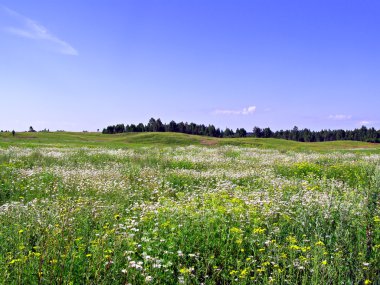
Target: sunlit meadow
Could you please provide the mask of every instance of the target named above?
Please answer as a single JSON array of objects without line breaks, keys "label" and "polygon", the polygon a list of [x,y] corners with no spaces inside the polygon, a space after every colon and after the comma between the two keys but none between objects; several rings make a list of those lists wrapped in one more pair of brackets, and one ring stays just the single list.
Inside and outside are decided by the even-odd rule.
[{"label": "sunlit meadow", "polygon": [[380,154],[292,152],[225,146],[211,147],[188,146],[184,147],[142,147],[131,149],[20,147],[0,147],[0,284],[7,284],[380,284]]}]

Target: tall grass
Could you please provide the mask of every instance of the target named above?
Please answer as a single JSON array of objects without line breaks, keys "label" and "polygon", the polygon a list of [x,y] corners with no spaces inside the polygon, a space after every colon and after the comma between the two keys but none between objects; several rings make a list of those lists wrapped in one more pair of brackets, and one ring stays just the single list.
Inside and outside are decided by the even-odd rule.
[{"label": "tall grass", "polygon": [[158,148],[150,147],[130,149],[59,147],[22,147],[0,148],[0,284],[299,284],[380,284],[380,156],[348,153],[305,153],[264,150],[234,146],[205,147],[195,146]]}]

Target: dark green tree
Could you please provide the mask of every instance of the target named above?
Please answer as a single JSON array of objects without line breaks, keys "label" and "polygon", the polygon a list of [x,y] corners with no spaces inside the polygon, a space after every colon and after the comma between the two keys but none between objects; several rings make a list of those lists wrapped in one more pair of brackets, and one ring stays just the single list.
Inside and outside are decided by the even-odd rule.
[{"label": "dark green tree", "polygon": [[263,137],[263,134],[262,129],[256,126],[253,128],[253,136],[257,138],[259,138]]},{"label": "dark green tree", "polygon": [[171,121],[170,122],[168,126],[168,131],[171,132],[177,132],[178,130],[177,123],[173,120]]}]

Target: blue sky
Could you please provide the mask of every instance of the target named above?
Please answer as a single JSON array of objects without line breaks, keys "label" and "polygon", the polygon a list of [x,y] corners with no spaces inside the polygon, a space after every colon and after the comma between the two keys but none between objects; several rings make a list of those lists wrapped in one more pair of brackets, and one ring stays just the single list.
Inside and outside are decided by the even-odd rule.
[{"label": "blue sky", "polygon": [[168,122],[172,120],[211,124],[221,128],[245,127],[249,132],[255,126],[270,127],[274,130],[306,127],[317,130],[324,128],[351,129],[362,126],[380,128],[380,36],[380,0],[316,0],[234,0],[87,0],[0,0],[0,129],[27,130],[31,124],[37,131],[46,128],[51,130],[94,131],[111,124],[147,122],[152,117]]}]

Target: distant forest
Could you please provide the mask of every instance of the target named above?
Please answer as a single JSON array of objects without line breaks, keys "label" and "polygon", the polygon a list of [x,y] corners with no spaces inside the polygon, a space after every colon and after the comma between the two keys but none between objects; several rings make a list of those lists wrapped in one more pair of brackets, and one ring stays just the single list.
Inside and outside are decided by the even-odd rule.
[{"label": "distant forest", "polygon": [[300,129],[296,126],[291,130],[272,131],[269,127],[263,128],[255,126],[252,130],[252,132],[248,132],[243,128],[238,128],[234,131],[229,128],[222,130],[212,125],[208,125],[183,122],[176,123],[173,119],[169,124],[165,124],[159,119],[151,118],[146,126],[143,123],[126,125],[122,124],[113,125],[103,129],[103,134],[111,134],[133,132],[174,132],[197,135],[223,138],[242,137],[271,138],[275,138],[305,142],[317,142],[341,140],[352,140],[379,143],[380,141],[380,131],[373,128],[368,128],[364,126],[358,129],[350,130],[344,130],[340,129],[336,130],[330,130],[312,131],[309,129]]}]

